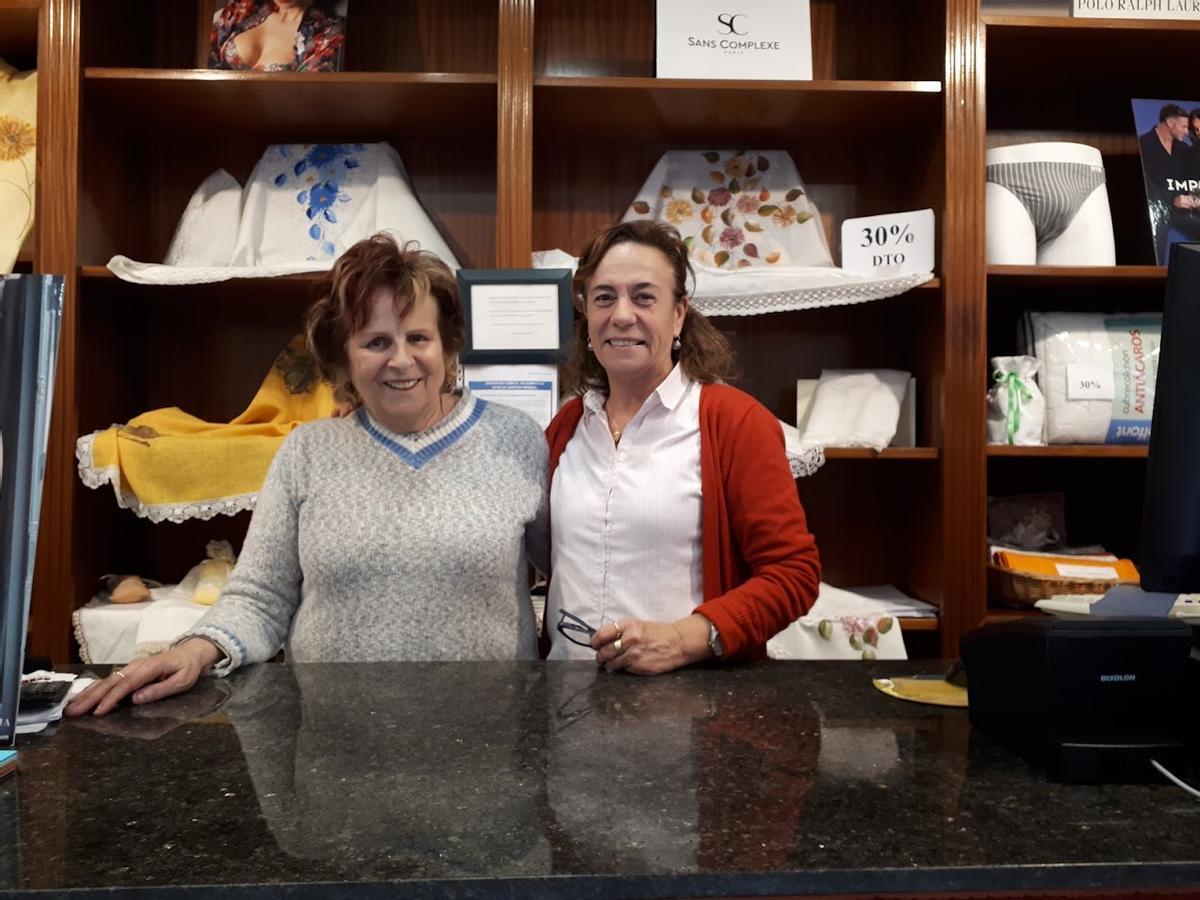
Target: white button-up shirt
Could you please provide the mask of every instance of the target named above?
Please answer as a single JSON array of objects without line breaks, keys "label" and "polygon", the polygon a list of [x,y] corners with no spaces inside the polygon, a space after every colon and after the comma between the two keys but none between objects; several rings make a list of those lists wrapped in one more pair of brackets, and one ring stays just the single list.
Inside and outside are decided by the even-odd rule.
[{"label": "white button-up shirt", "polygon": [[556,629],[564,609],[598,630],[605,623],[631,618],[670,622],[690,614],[703,598],[702,571],[699,406],[701,386],[689,380],[677,365],[628,423],[615,446],[609,427],[604,394],[590,391],[583,397],[584,414],[558,462],[551,486],[552,572],[546,612],[552,644],[550,659],[594,659],[594,651],[566,640]]}]

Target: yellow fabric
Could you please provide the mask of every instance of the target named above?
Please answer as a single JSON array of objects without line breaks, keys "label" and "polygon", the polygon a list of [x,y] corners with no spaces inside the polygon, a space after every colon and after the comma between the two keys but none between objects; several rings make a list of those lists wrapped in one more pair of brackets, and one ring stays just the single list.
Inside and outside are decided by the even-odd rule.
[{"label": "yellow fabric", "polygon": [[[248,408],[230,423],[208,423],[173,406],[141,414],[123,426],[115,426],[79,440],[80,477],[93,488],[112,481],[120,504],[157,521],[166,518],[176,521],[195,517],[208,518],[216,512],[234,513],[251,507],[273,457],[285,436],[301,423],[331,416],[335,405],[331,387],[326,382],[312,379],[308,391],[291,393],[280,365],[305,365],[298,337],[274,364]],[[216,509],[200,508],[196,505],[217,505]]]},{"label": "yellow fabric", "polygon": [[0,60],[0,274],[11,273],[19,250],[33,223],[34,214],[37,79],[35,71],[20,73]]}]

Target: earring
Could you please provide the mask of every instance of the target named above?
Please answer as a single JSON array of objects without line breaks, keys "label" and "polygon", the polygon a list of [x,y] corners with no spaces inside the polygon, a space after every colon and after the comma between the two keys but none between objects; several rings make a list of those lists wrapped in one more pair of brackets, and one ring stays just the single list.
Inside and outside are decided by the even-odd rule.
[{"label": "earring", "polygon": [[679,335],[675,335],[672,342],[672,350],[676,352],[680,351],[681,347],[681,339]]},{"label": "earring", "polygon": [[460,393],[465,385],[463,369],[459,364],[457,356],[453,361],[449,362],[446,367],[446,376],[442,389],[442,393]]},{"label": "earring", "polygon": [[586,347],[589,352],[594,352],[593,344],[592,343],[590,339],[587,342]]}]

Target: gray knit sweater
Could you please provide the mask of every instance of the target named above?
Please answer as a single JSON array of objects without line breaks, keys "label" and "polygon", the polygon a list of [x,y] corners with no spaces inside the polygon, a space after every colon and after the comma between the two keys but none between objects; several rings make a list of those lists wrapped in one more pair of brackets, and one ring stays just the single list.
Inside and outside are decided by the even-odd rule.
[{"label": "gray knit sweater", "polygon": [[389,432],[360,410],[351,416],[308,423],[291,432],[277,451],[260,494],[240,557],[218,603],[187,635],[212,639],[228,656],[215,670],[222,675],[242,664],[267,660],[285,645],[289,661],[462,660],[536,658],[536,637],[527,581],[526,557],[545,570],[547,522],[546,488],[547,446],[541,430],[526,414],[466,394],[446,420],[426,432],[411,436]]}]

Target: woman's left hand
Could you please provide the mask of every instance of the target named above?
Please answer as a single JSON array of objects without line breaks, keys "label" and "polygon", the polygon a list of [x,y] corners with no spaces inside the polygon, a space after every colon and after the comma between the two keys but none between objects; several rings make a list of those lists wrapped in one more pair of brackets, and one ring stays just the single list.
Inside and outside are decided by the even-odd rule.
[{"label": "woman's left hand", "polygon": [[591,645],[596,651],[596,662],[611,671],[624,670],[634,674],[659,674],[693,663],[709,656],[707,619],[699,615],[693,615],[673,623],[627,619],[601,627],[592,638]]}]

